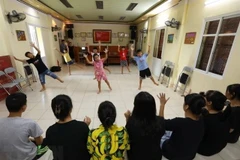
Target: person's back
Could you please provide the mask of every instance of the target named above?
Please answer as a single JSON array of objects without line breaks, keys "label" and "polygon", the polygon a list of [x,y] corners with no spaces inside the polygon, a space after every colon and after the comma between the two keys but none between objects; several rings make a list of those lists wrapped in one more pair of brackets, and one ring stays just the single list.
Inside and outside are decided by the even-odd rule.
[{"label": "person's back", "polygon": [[71,112],[73,107],[72,102],[70,97],[66,95],[59,95],[54,98],[53,99],[51,104],[52,110],[55,116],[59,121],[53,125],[48,128],[46,133],[46,137],[43,142],[44,145],[48,145],[51,150],[52,150],[53,154],[54,160],[88,160],[90,159],[90,155],[88,153],[86,143],[87,145],[87,141],[89,130],[87,124],[90,124],[90,119],[86,116],[85,123],[71,119]]},{"label": "person's back", "polygon": [[[166,130],[168,131],[172,131],[172,134],[170,139],[165,144],[162,149],[164,153],[168,154],[167,155],[166,157],[170,159],[177,159],[178,157],[183,159],[190,160],[194,158],[200,143],[204,134],[204,124],[202,119],[196,121],[189,118],[176,118],[169,120],[165,120]],[[167,149],[167,153],[165,152]]]},{"label": "person's back", "polygon": [[[22,113],[26,110],[26,95],[22,93],[15,93],[7,97],[6,101],[6,105],[10,113],[8,117],[6,118],[1,118],[0,121],[0,159],[3,160],[30,160],[34,159],[37,155],[37,147],[36,145],[40,145],[42,142],[42,138],[41,136],[43,132],[40,127],[39,127],[35,121],[28,119],[21,118]],[[31,137],[35,139],[35,144],[29,139]]]},{"label": "person's back", "polygon": [[72,160],[76,160],[80,159],[85,160],[89,160],[90,158],[86,147],[88,134],[89,133],[89,129],[86,123],[74,120],[64,123],[56,123],[48,128],[47,132],[46,133],[46,139],[44,139],[44,144],[46,143],[53,152],[54,156],[54,159]]},{"label": "person's back", "polygon": [[123,127],[119,127],[115,125],[114,124],[116,117],[116,109],[114,105],[110,102],[109,101],[105,101],[100,104],[98,111],[98,116],[102,124],[96,129],[91,130],[89,134],[87,145],[89,153],[91,154],[91,160],[97,160],[101,159],[106,160],[123,160],[125,155],[126,150],[130,149],[129,148],[128,139],[128,135],[126,129]]},{"label": "person's back", "polygon": [[223,113],[219,112],[221,113],[211,114],[209,114],[203,117],[204,121],[205,133],[202,141],[199,146],[198,151],[198,153],[206,156],[210,156],[219,153],[227,144],[228,135],[230,130],[230,126],[228,121],[226,120],[222,120]]},{"label": "person's back", "polygon": [[141,134],[144,132],[144,128],[143,128],[135,122],[135,120],[130,117],[127,123],[126,128],[129,135],[129,140],[131,147],[129,151],[128,152],[128,156],[129,160],[143,160],[147,159],[156,160],[160,160],[162,157],[162,152],[160,147],[160,141],[162,137],[164,134],[164,122],[163,118],[156,116],[156,122],[159,126],[159,128],[155,128],[154,131],[156,132],[147,134]]}]

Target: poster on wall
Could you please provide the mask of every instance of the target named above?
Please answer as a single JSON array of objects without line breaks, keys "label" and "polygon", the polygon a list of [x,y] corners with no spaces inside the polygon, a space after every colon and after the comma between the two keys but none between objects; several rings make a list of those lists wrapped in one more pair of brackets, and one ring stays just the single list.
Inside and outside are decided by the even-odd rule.
[{"label": "poster on wall", "polygon": [[112,40],[111,35],[112,37],[112,31],[110,30],[99,30],[95,29],[94,31],[93,29],[93,43],[99,43],[97,42],[101,41],[101,43],[111,43],[111,38]]},{"label": "poster on wall", "polygon": [[173,43],[174,34],[170,34],[169,33],[167,42],[169,43]]},{"label": "poster on wall", "polygon": [[20,30],[16,30],[17,37],[18,41],[26,41],[26,38],[25,31]]},{"label": "poster on wall", "polygon": [[196,36],[196,32],[188,32],[187,34],[186,32],[185,40],[185,44],[194,44]]}]

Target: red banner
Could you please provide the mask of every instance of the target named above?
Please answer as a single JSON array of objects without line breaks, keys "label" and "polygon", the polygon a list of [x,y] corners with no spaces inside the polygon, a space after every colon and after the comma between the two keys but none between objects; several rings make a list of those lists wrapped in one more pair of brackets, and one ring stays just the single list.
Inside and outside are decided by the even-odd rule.
[{"label": "red banner", "polygon": [[101,43],[111,43],[111,39],[112,31],[110,30],[93,30],[93,43],[98,43],[98,41],[101,41]]}]

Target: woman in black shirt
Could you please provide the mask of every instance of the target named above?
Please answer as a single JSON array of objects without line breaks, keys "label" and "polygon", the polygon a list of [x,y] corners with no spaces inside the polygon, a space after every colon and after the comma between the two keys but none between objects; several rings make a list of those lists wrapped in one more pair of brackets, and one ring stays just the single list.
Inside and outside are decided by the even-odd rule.
[{"label": "woman in black shirt", "polygon": [[162,117],[160,117],[156,116],[156,105],[154,97],[147,92],[141,92],[135,96],[134,105],[132,115],[129,110],[125,115],[127,120],[126,128],[128,132],[129,136],[130,145],[130,149],[128,152],[128,159],[131,160],[161,160],[162,156],[162,153],[160,147],[160,140],[164,133],[164,121]]},{"label": "woman in black shirt", "polygon": [[[183,108],[185,113],[185,118],[176,118],[165,121],[166,130],[171,132],[170,137],[163,136],[161,143],[162,150],[163,154],[167,159],[174,160],[192,160],[195,156],[199,145],[203,137],[204,133],[204,124],[202,119],[200,116],[202,113],[206,103],[204,98],[200,95],[195,93],[196,94],[190,94],[186,96],[185,95]],[[164,117],[164,111],[165,105],[169,99],[166,99],[165,94],[161,94],[157,97],[160,99],[160,111],[159,115]]]},{"label": "woman in black shirt", "polygon": [[84,121],[86,122],[84,122],[73,120],[71,117],[72,106],[72,102],[70,98],[66,95],[58,95],[52,100],[52,104],[51,104],[53,112],[56,117],[59,121],[53,125],[48,128],[46,133],[46,137],[44,140],[43,144],[49,146],[53,153],[54,160],[88,160],[90,159],[90,155],[88,154],[87,145],[86,147],[89,130],[88,126],[91,122],[90,118],[86,117]]},{"label": "woman in black shirt", "polygon": [[227,144],[228,134],[229,134],[230,126],[228,119],[230,114],[226,114],[222,112],[225,105],[227,99],[221,92],[217,91],[210,90],[203,95],[205,97],[206,101],[206,105],[208,112],[209,113],[203,116],[204,121],[205,131],[203,139],[198,149],[198,153],[205,156],[211,156],[218,153],[223,149],[224,149]]},{"label": "woman in black shirt", "polygon": [[232,107],[228,107],[224,112],[231,112],[230,121],[231,128],[230,133],[228,138],[228,142],[231,143],[236,143],[238,141],[240,134],[240,84],[231,84],[233,85],[229,85],[226,90],[226,96],[229,101],[230,101],[230,106]]}]

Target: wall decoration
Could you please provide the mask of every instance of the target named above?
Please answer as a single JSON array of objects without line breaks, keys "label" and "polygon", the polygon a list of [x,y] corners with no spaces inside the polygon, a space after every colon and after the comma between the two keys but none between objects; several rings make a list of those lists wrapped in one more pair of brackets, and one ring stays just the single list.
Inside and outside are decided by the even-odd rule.
[{"label": "wall decoration", "polygon": [[129,37],[129,34],[127,33],[125,33],[124,37],[127,38]]},{"label": "wall decoration", "polygon": [[92,38],[92,32],[87,32],[87,38]]},{"label": "wall decoration", "polygon": [[80,33],[75,33],[75,38],[79,38],[80,37]]},{"label": "wall decoration", "polygon": [[101,43],[111,43],[112,31],[110,30],[100,30],[96,29],[94,30],[93,31],[93,43],[98,43],[98,41],[101,41]]},{"label": "wall decoration", "polygon": [[168,37],[167,42],[169,43],[173,43],[174,34],[169,34]]},{"label": "wall decoration", "polygon": [[117,38],[117,33],[112,33],[112,38]]},{"label": "wall decoration", "polygon": [[54,40],[57,41],[57,35],[54,35]]},{"label": "wall decoration", "polygon": [[196,32],[188,32],[187,34],[186,32],[185,40],[185,44],[194,44],[196,36]]},{"label": "wall decoration", "polygon": [[123,42],[123,38],[119,38],[118,40],[119,42]]},{"label": "wall decoration", "polygon": [[124,37],[125,33],[123,32],[118,32],[118,37],[120,38]]},{"label": "wall decoration", "polygon": [[17,37],[18,41],[26,41],[26,38],[25,31],[20,30],[16,30]]},{"label": "wall decoration", "polygon": [[86,37],[87,35],[87,33],[85,32],[81,32],[80,35],[82,37]]}]

